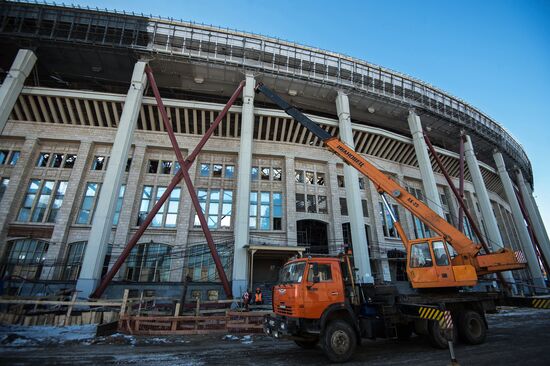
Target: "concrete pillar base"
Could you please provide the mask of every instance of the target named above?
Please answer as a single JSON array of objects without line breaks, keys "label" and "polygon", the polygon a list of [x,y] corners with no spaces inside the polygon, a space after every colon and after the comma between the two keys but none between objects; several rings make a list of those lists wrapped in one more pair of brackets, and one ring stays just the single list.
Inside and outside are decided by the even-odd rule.
[{"label": "concrete pillar base", "polygon": [[76,285],[76,289],[80,292],[80,294],[86,297],[93,292],[98,285],[99,283],[99,279],[98,279],[79,278]]},{"label": "concrete pillar base", "polygon": [[243,293],[247,290],[247,280],[243,279],[237,279],[239,280],[234,279],[232,282],[232,289],[233,297],[237,299],[241,297]]}]

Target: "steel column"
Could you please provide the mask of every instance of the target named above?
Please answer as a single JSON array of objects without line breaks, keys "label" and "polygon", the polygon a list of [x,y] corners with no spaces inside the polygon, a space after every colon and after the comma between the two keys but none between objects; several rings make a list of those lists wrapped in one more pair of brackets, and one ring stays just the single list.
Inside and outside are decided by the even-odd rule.
[{"label": "steel column", "polygon": [[179,182],[184,179],[188,188],[192,200],[196,210],[215,262],[227,296],[232,298],[232,292],[224,272],[212,239],[189,176],[188,171],[192,165],[197,156],[223,119],[242,91],[245,83],[241,82],[225,106],[190,155],[184,160],[178,145],[155,82],[151,69],[147,66],[146,73],[158,104],[166,128],[180,166],[180,168],[159,200],[154,206],[136,232],[129,241],[125,248],[112,267],[103,278],[100,284],[91,296],[93,298],[99,298],[103,293],[131,252],[153,219],[170,195],[172,191]]}]

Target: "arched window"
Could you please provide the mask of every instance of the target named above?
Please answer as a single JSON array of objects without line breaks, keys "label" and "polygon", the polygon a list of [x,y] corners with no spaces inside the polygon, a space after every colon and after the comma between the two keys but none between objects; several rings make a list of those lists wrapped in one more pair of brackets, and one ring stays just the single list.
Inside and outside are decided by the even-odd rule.
[{"label": "arched window", "polygon": [[8,242],[8,248],[3,263],[3,276],[10,276],[21,277],[27,279],[39,279],[44,262],[46,253],[49,245],[48,242],[36,239],[29,239],[21,239],[13,240]]},{"label": "arched window", "polygon": [[[63,271],[61,275],[61,280],[70,281],[75,281],[78,279],[81,269],[84,257],[87,241],[82,241],[78,242],[70,243],[68,249],[67,254],[64,265]],[[112,244],[108,244],[108,249],[103,263],[102,274],[102,278],[107,270],[111,256],[112,248]]]},{"label": "arched window", "polygon": [[144,282],[164,282],[169,280],[170,270],[170,260],[171,246],[164,244],[151,242],[149,243],[142,243],[133,248],[127,262],[126,272],[124,278],[129,281]]},{"label": "arched window", "polygon": [[[207,282],[217,282],[220,280],[210,251],[207,245],[195,245],[188,248],[188,255],[186,270],[186,275],[191,277],[192,281]],[[216,247],[221,261],[227,276],[230,277],[232,271],[233,245],[225,244],[218,244]]]},{"label": "arched window", "polygon": [[62,280],[77,280],[79,275],[84,255],[87,242],[85,241],[78,242],[69,244],[69,245],[62,276]]}]

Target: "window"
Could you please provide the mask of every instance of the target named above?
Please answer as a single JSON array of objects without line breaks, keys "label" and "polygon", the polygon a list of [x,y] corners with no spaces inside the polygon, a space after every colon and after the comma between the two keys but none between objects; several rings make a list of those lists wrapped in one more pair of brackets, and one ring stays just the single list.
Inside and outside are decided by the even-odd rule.
[{"label": "window", "polygon": [[62,276],[62,280],[66,280],[70,281],[77,280],[79,275],[85,251],[87,241],[82,241],[69,244],[67,255],[64,266]]},{"label": "window", "polygon": [[221,212],[220,227],[224,228],[228,228],[231,227],[232,206],[233,196],[233,191],[228,190],[224,190],[223,193],[222,208]]},{"label": "window", "polygon": [[[399,238],[398,234],[393,222],[390,214],[383,203],[380,201],[380,212],[383,229],[384,235],[386,237]],[[397,220],[399,220],[399,214],[397,205],[391,205],[394,214]]]},{"label": "window", "polygon": [[104,259],[101,276],[103,278],[107,273],[109,269],[109,265],[112,254],[112,244],[108,244],[107,251]]},{"label": "window", "polygon": [[20,152],[18,151],[12,151],[10,156],[8,160],[8,164],[14,166],[12,165],[16,165],[17,161],[18,161],[20,156]]},{"label": "window", "polygon": [[[209,249],[206,245],[195,245],[188,248],[188,257],[186,271],[186,276],[191,277],[192,281],[205,282],[218,282],[219,278],[212,256]],[[226,273],[231,273],[232,269],[232,259],[233,257],[232,246],[223,244],[221,245],[216,245],[216,248],[223,267]]]},{"label": "window", "polygon": [[282,193],[278,192],[274,192],[273,195],[273,230],[282,230]]},{"label": "window", "polygon": [[324,186],[325,184],[325,173],[323,173],[317,172],[317,185]]},{"label": "window", "polygon": [[251,170],[251,180],[258,180],[259,174],[259,168],[257,167],[252,167]]},{"label": "window", "polygon": [[18,276],[27,279],[39,279],[49,244],[47,242],[35,239],[19,239],[19,240],[8,241],[8,248],[4,265],[5,267],[2,277]]},{"label": "window", "polygon": [[234,165],[226,165],[225,168],[225,173],[224,177],[227,178],[231,179],[234,178],[234,173],[235,169]]},{"label": "window", "polygon": [[[61,181],[57,183],[54,181],[43,181],[34,179],[30,181],[24,201],[18,215],[17,221],[29,222],[55,222],[55,218],[62,202],[67,183],[66,181]],[[53,194],[56,197],[52,200]]]},{"label": "window", "polygon": [[327,214],[328,212],[327,197],[325,196],[320,195],[317,197],[318,201],[318,213],[323,214]]},{"label": "window", "polygon": [[8,178],[1,178],[0,181],[0,201],[1,201],[4,194],[7,189],[10,179]]},{"label": "window", "polygon": [[51,223],[55,223],[57,215],[61,207],[63,201],[67,186],[67,182],[63,181],[61,181],[60,183],[59,181],[57,188],[48,216],[47,222]]},{"label": "window", "polygon": [[158,160],[149,160],[148,164],[148,168],[147,172],[151,174],[155,174],[158,172],[159,162]]},{"label": "window", "polygon": [[113,225],[117,225],[119,220],[120,214],[122,207],[125,190],[125,185],[121,185],[119,191],[115,208],[115,211],[113,217]]},{"label": "window", "polygon": [[132,158],[128,158],[127,161],[125,168],[125,172],[129,172],[131,167],[132,162]]},{"label": "window", "polygon": [[91,224],[96,203],[99,192],[101,185],[100,183],[93,183],[89,182],[91,183],[87,183],[86,188],[82,202],[81,207],[78,214],[76,224]]},{"label": "window", "polygon": [[305,262],[296,262],[285,265],[280,271],[279,274],[279,282],[284,284],[299,283],[302,281],[303,276],[305,268]]},{"label": "window", "polygon": [[249,219],[249,228],[252,229],[257,229],[258,204],[258,193],[256,192],[250,192],[250,198]]},{"label": "window", "polygon": [[[328,282],[332,281],[331,269],[331,265],[329,264],[318,264],[318,273],[319,281],[322,282]],[[313,272],[313,263],[309,262],[308,278],[308,282],[313,282],[314,273]]]},{"label": "window", "polygon": [[317,212],[316,199],[315,195],[307,195],[307,212],[310,213],[315,213]]},{"label": "window", "polygon": [[299,212],[305,212],[305,196],[306,195],[297,193],[296,196],[296,211]]},{"label": "window", "polygon": [[261,180],[270,180],[270,167],[262,167],[261,170]]},{"label": "window", "polygon": [[0,150],[0,165],[4,165],[7,160],[9,153],[9,151],[7,150]]},{"label": "window", "polygon": [[435,241],[437,242],[433,242],[433,249],[436,265],[441,266],[448,266],[449,264],[449,259],[445,250],[445,247],[442,241]]},{"label": "window", "polygon": [[270,230],[282,230],[282,218],[283,214],[282,207],[282,192],[267,192],[251,192],[250,195],[249,222],[249,229]]},{"label": "window", "polygon": [[201,164],[200,167],[200,176],[203,177],[208,177],[210,174],[210,164]]},{"label": "window", "polygon": [[443,206],[448,206],[448,203],[446,194],[442,193],[440,195],[440,199]]},{"label": "window", "polygon": [[106,157],[104,156],[100,156],[96,155],[93,160],[91,170],[101,171],[102,170],[106,169]]},{"label": "window", "polygon": [[282,169],[280,168],[273,168],[273,180],[276,181],[281,181],[282,179]]},{"label": "window", "polygon": [[127,261],[127,266],[124,278],[129,281],[144,282],[165,282],[169,280],[170,271],[171,253],[171,246],[164,244],[151,242],[139,244],[133,248]]},{"label": "window", "polygon": [[432,267],[432,259],[430,251],[427,243],[420,243],[418,244],[413,244],[411,250],[410,267],[413,268]]},{"label": "window", "polygon": [[77,155],[75,154],[67,154],[62,168],[71,169],[73,168],[76,161]]},{"label": "window", "polygon": [[301,170],[295,170],[295,179],[296,183],[304,183],[304,172]]},{"label": "window", "polygon": [[270,192],[261,192],[260,195],[260,230],[269,230],[270,228]]},{"label": "window", "polygon": [[207,219],[208,227],[213,229],[218,227],[219,214],[220,200],[220,189],[211,189],[209,196],[209,202]]},{"label": "window", "polygon": [[346,198],[341,197],[339,198],[341,215],[344,216],[348,216],[349,214],[347,205],[347,201]]},{"label": "window", "polygon": [[314,172],[310,171],[306,171],[305,174],[305,182],[308,184],[315,184],[315,179]]},{"label": "window", "polygon": [[64,154],[57,153],[53,153],[50,166],[53,168],[60,168],[64,158]]},{"label": "window", "polygon": [[362,206],[363,216],[366,217],[368,217],[368,207],[367,200],[363,199],[361,200]]},{"label": "window", "polygon": [[[232,213],[233,191],[229,190],[211,189],[212,190],[200,189],[197,192],[197,196],[203,213],[207,221],[208,227],[211,229],[230,228],[232,223]],[[194,225],[197,228],[201,226],[199,218],[197,214],[195,214]]]},{"label": "window", "polygon": [[173,163],[172,161],[162,161],[161,164],[161,168],[160,173],[163,174],[170,174],[171,172],[172,167]]},{"label": "window", "polygon": [[151,186],[144,186],[143,188],[139,211],[137,224],[138,226],[142,224],[146,217],[150,209],[150,204],[151,206],[153,187]]},{"label": "window", "polygon": [[430,231],[429,227],[425,224],[418,218],[415,216],[411,214],[413,219],[415,235],[417,239],[424,238],[428,238],[432,236],[430,232]]},{"label": "window", "polygon": [[[151,227],[158,227],[175,228],[177,218],[181,189],[180,187],[174,188],[169,197],[156,214],[151,222]],[[142,195],[142,199],[138,221],[144,221],[152,208],[151,200],[153,188],[152,186],[144,186]],[[162,196],[166,191],[166,187],[158,186],[160,187],[156,187],[155,204],[159,201]]]},{"label": "window", "polygon": [[37,163],[37,167],[47,167],[48,162],[50,157],[50,153],[41,152],[38,159]]},{"label": "window", "polygon": [[221,178],[222,176],[223,165],[219,164],[213,164],[212,176],[216,178]]},{"label": "window", "polygon": [[337,179],[338,187],[343,188],[345,187],[345,180],[343,175],[337,175]]},{"label": "window", "polygon": [[343,223],[342,225],[343,239],[343,243],[345,246],[349,246],[352,245],[351,225],[349,224],[351,223]]},{"label": "window", "polygon": [[360,190],[364,190],[365,188],[365,179],[363,177],[359,177],[358,179],[359,185]]}]

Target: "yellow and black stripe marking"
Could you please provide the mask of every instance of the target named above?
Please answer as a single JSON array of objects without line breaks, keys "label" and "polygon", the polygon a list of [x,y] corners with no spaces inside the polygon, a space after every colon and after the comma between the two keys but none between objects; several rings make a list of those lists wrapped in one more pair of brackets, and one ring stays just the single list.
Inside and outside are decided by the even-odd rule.
[{"label": "yellow and black stripe marking", "polygon": [[535,299],[533,300],[532,301],[532,305],[534,308],[545,309],[550,309],[550,299]]},{"label": "yellow and black stripe marking", "polygon": [[436,308],[426,307],[420,307],[419,310],[419,314],[420,318],[421,318],[440,321],[443,318],[444,312]]}]

